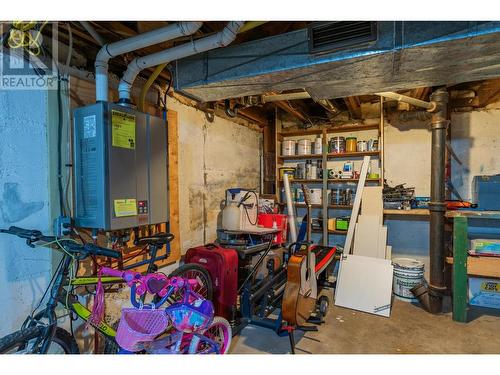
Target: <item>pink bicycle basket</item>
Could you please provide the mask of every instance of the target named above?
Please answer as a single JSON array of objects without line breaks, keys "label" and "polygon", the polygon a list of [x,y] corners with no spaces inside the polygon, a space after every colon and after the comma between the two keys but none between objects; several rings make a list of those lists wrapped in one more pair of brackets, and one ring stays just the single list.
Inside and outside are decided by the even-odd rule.
[{"label": "pink bicycle basket", "polygon": [[116,340],[120,347],[129,351],[139,351],[138,343],[143,342],[152,341],[168,327],[168,318],[166,315],[164,310],[148,309],[124,308],[122,311],[122,315],[119,324],[116,336]]}]

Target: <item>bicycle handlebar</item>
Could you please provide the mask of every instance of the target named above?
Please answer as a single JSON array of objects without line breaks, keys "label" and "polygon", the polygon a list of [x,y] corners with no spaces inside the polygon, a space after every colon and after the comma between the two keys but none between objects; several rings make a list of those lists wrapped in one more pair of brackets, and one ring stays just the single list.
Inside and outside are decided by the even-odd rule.
[{"label": "bicycle handlebar", "polygon": [[8,228],[10,229],[0,229],[0,233],[5,233],[15,235],[21,238],[26,239],[29,246],[34,247],[33,243],[41,241],[48,243],[58,241],[58,243],[64,246],[67,251],[75,253],[81,253],[86,256],[90,254],[92,255],[109,257],[114,258],[120,258],[120,253],[116,251],[89,243],[83,245],[64,238],[59,239],[53,236],[44,236],[40,230],[29,230],[14,226]]}]

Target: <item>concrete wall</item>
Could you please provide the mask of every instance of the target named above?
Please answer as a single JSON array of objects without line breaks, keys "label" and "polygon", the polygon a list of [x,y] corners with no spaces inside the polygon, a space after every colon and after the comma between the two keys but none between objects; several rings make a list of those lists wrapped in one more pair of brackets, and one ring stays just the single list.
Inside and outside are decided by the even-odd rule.
[{"label": "concrete wall", "polygon": [[225,190],[232,187],[242,187],[259,189],[260,177],[261,133],[218,117],[211,123],[206,120],[204,113],[195,109],[181,104],[174,99],[169,98],[168,107],[178,113],[179,153],[179,182],[180,218],[182,249],[183,255],[189,247],[197,246],[215,240],[218,222],[220,224],[220,202],[225,198]]},{"label": "concrete wall", "polygon": [[[28,228],[36,228],[46,233],[50,231],[51,221],[49,197],[48,162],[48,91],[8,91],[0,90],[0,227],[5,228],[13,225]],[[13,236],[0,234],[0,290],[2,323],[0,325],[0,337],[19,327],[41,297],[51,277],[53,253],[49,250],[42,248],[33,249],[27,246],[23,240]]]},{"label": "concrete wall", "polygon": [[[472,176],[480,174],[495,174],[500,173],[500,155],[498,151],[500,139],[500,103],[496,103],[484,110],[464,113],[452,113],[451,120],[451,126],[452,148],[460,160],[462,165],[452,158],[452,182],[464,200],[471,200],[471,188]],[[430,196],[430,175],[431,133],[427,124],[420,122],[412,122],[400,125],[394,117],[389,119],[390,124],[386,124],[385,131],[385,173],[388,183],[392,186],[402,183],[409,187],[414,186],[416,196]],[[388,243],[393,246],[393,256],[409,256],[424,261],[427,271],[429,266],[429,223],[427,219],[417,220],[392,220],[385,220],[389,228],[388,233]]]}]

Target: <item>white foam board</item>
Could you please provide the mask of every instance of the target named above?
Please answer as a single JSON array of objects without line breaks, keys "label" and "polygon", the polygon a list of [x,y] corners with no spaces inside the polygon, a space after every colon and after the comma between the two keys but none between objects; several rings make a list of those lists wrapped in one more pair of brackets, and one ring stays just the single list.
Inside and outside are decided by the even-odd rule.
[{"label": "white foam board", "polygon": [[393,268],[390,260],[354,255],[342,255],[335,294],[335,305],[366,312],[385,317],[389,317],[391,308]]}]

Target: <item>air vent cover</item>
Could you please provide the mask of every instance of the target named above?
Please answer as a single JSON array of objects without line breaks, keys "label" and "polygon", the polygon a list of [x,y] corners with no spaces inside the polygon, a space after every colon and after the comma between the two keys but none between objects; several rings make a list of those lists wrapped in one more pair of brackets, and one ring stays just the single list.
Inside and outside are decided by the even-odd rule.
[{"label": "air vent cover", "polygon": [[315,22],[309,25],[308,29],[309,47],[310,53],[325,53],[337,49],[373,41],[377,40],[377,22],[369,21],[338,21],[334,22]]}]

